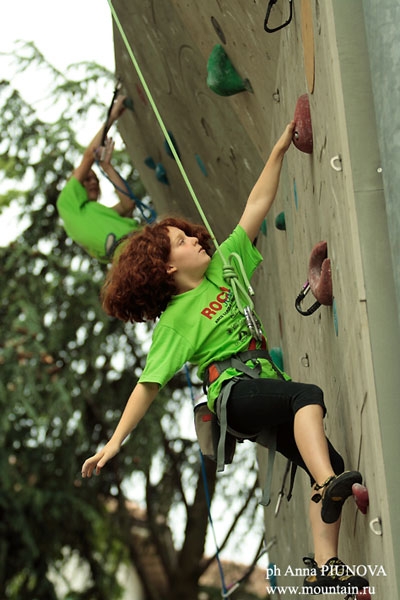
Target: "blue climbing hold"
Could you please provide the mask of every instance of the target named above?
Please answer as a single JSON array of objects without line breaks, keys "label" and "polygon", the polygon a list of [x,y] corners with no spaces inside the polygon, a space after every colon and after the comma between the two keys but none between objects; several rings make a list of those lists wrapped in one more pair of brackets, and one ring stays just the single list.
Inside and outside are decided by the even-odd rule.
[{"label": "blue climbing hold", "polygon": [[279,573],[279,571],[274,563],[270,562],[267,569],[268,579],[271,586],[272,587],[276,587],[277,585],[277,580],[276,573]]},{"label": "blue climbing hold", "polygon": [[298,197],[296,181],[297,180],[293,179],[293,186],[294,200],[296,209],[298,209]]},{"label": "blue climbing hold", "polygon": [[[179,158],[181,158],[178,146],[174,137],[171,131],[167,131],[171,142]],[[175,159],[175,157],[170,146],[167,139],[165,139],[164,142],[164,146],[167,153],[171,158]]]},{"label": "blue climbing hold", "polygon": [[334,329],[336,336],[338,336],[339,330],[338,317],[336,301],[334,298],[332,304],[333,317],[333,321]]},{"label": "blue climbing hold", "polygon": [[167,176],[166,171],[162,163],[158,163],[155,168],[156,176],[157,180],[166,185],[169,185],[168,177]]},{"label": "blue climbing hold", "polygon": [[156,164],[154,160],[151,156],[145,158],[144,163],[146,166],[154,170],[156,169]]},{"label": "blue climbing hold", "polygon": [[195,154],[195,158],[199,167],[203,174],[203,175],[207,177],[208,175],[208,173],[205,165],[201,158],[198,154]]},{"label": "blue climbing hold", "polygon": [[132,99],[128,97],[123,100],[123,106],[128,109],[132,111],[134,111],[134,104]]}]

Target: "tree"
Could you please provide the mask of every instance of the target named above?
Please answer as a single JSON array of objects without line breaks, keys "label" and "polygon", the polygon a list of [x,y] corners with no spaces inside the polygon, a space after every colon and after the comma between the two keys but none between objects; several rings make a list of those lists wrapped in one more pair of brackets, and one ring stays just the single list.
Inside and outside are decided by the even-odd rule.
[{"label": "tree", "polygon": [[[152,328],[127,326],[105,316],[98,299],[106,268],[69,241],[58,221],[56,198],[83,150],[77,137],[88,114],[106,115],[106,108],[100,99],[105,86],[113,87],[112,75],[96,64],[73,65],[69,79],[50,65],[31,43],[18,46],[16,68],[26,70],[38,66],[48,72],[51,85],[39,108],[35,110],[7,80],[0,83],[0,171],[2,179],[1,208],[17,201],[21,214],[30,218],[30,224],[10,247],[1,247],[0,308],[2,335],[0,343],[0,403],[3,417],[0,424],[0,462],[2,477],[0,496],[0,594],[4,599],[47,600],[58,598],[51,573],[60,573],[67,557],[75,553],[88,568],[88,584],[78,591],[71,581],[65,599],[99,600],[120,597],[116,576],[120,562],[133,563],[143,583],[147,600],[197,598],[199,577],[209,563],[203,556],[207,529],[207,506],[196,442],[183,431],[176,416],[191,394],[184,373],[178,374],[162,394],[136,432],[100,477],[82,483],[79,470],[83,460],[110,436],[143,365],[146,344]],[[162,589],[157,588],[143,565],[143,547],[131,532],[135,519],[127,505],[126,482],[132,480],[142,487],[146,503],[146,525],[149,543],[155,550],[166,581]],[[255,499],[251,493],[227,490],[231,481],[223,478],[219,484],[239,515],[244,505],[249,514],[254,513]],[[120,168],[135,187],[135,194],[145,195],[138,174],[122,150],[116,156]],[[182,510],[184,527],[180,527],[181,540],[177,539],[170,518],[178,506]],[[216,480],[214,463],[205,462],[210,498],[214,495]],[[256,478],[250,457],[247,475]],[[238,521],[234,513],[230,522]]]}]

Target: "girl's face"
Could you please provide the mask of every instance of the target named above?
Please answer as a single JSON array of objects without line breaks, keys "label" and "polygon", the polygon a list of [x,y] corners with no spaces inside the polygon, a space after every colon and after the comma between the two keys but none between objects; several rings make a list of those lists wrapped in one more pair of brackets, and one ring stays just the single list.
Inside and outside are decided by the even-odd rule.
[{"label": "girl's face", "polygon": [[97,201],[100,191],[99,181],[94,171],[90,170],[88,175],[83,181],[83,185],[87,191],[88,199],[91,201]]},{"label": "girl's face", "polygon": [[205,250],[200,245],[196,237],[189,237],[181,230],[172,226],[168,226],[168,232],[171,248],[169,258],[168,273],[175,273],[188,276],[192,278],[202,278],[205,272],[211,259]]}]

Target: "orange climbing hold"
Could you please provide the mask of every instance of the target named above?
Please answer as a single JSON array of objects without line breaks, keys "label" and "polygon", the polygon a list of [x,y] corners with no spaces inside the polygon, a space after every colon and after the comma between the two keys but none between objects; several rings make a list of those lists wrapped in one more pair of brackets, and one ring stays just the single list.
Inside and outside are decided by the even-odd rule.
[{"label": "orange climbing hold", "polygon": [[333,300],[331,272],[331,264],[327,254],[327,241],[321,241],[314,246],[311,253],[309,263],[308,279],[311,290],[313,294],[320,304],[327,305],[332,305]]},{"label": "orange climbing hold", "polygon": [[298,98],[294,115],[295,126],[293,136],[293,143],[298,150],[311,155],[313,151],[313,141],[311,117],[310,107],[308,94],[304,94]]}]

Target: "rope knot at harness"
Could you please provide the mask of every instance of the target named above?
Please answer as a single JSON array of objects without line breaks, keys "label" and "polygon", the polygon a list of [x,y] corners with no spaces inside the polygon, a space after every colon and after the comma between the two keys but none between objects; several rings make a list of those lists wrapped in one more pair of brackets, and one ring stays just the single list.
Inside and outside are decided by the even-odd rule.
[{"label": "rope knot at harness", "polygon": [[[241,256],[234,252],[229,255],[228,259],[223,266],[223,275],[225,280],[231,288],[237,306],[240,313],[244,315],[247,327],[254,338],[260,341],[263,339],[263,333],[260,321],[254,311],[254,304],[252,298],[254,291],[246,274]],[[235,260],[242,278],[241,282],[234,264]]]},{"label": "rope knot at harness", "polygon": [[[254,294],[254,291],[250,283],[244,268],[243,262],[241,256],[233,251],[229,256],[227,260],[223,265],[223,274],[224,278],[231,287],[239,310],[243,314],[246,306],[250,306],[251,310],[254,308],[254,304],[251,298]],[[238,267],[241,275],[242,281],[240,280],[233,261],[236,261]]]}]

